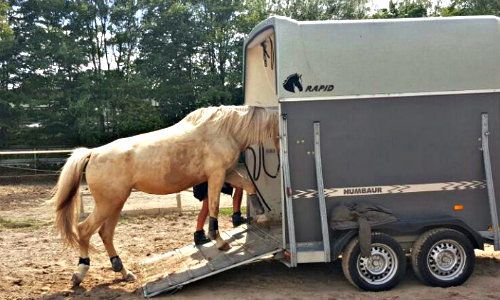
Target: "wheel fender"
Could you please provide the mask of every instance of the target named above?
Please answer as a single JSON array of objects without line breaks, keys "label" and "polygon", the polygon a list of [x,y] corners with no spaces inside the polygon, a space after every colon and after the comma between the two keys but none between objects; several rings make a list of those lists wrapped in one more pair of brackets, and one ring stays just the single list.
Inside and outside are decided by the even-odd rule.
[{"label": "wheel fender", "polygon": [[331,244],[331,254],[332,260],[336,260],[341,255],[344,250],[344,249],[351,240],[356,237],[358,233],[358,229],[354,229],[350,230],[345,230],[341,232],[337,233],[331,235],[331,239],[332,243]]}]

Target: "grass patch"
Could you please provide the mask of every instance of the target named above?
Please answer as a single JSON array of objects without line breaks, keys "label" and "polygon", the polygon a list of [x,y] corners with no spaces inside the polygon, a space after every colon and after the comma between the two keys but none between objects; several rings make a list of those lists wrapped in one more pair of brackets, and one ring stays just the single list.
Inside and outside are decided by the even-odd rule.
[{"label": "grass patch", "polygon": [[32,218],[27,219],[11,220],[0,217],[0,229],[12,229],[27,228],[36,229],[48,224],[48,223],[40,221],[41,220],[31,219]]},{"label": "grass patch", "polygon": [[[219,215],[228,216],[232,216],[233,212],[233,211],[232,207],[224,207],[219,209]],[[246,207],[241,207],[241,212],[244,217],[246,214]]]}]

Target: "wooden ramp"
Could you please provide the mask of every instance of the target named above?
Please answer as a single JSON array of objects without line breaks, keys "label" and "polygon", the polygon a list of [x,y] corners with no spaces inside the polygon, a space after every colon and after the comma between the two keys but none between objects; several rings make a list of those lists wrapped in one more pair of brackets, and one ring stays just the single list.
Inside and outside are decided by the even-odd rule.
[{"label": "wooden ramp", "polygon": [[219,251],[213,242],[200,246],[190,245],[162,254],[151,257],[139,263],[143,282],[143,293],[145,297],[151,297],[161,293],[175,291],[190,283],[259,259],[276,253],[282,250],[281,243],[281,227],[265,227],[254,225],[243,225],[233,230],[222,233],[221,237],[230,243],[231,248],[228,252]]}]

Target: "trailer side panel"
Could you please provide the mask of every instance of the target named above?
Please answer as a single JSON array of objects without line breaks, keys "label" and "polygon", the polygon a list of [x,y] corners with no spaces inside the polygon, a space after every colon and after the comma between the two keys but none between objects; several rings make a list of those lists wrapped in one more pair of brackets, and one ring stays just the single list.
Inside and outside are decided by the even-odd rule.
[{"label": "trailer side panel", "polygon": [[[288,118],[289,151],[291,183],[294,194],[293,202],[296,221],[297,242],[321,241],[320,220],[317,197],[314,159],[313,122],[321,122],[321,144],[324,182],[328,210],[341,203],[360,202],[375,203],[390,208],[398,217],[419,216],[423,218],[438,216],[447,216],[459,218],[476,231],[486,231],[491,224],[481,150],[481,113],[488,112],[490,125],[490,147],[494,180],[498,185],[500,177],[494,175],[500,171],[500,93],[479,93],[475,94],[378,98],[372,99],[321,101],[302,101],[281,103],[281,108]],[[454,210],[454,204],[462,204],[465,208],[460,211]]]}]

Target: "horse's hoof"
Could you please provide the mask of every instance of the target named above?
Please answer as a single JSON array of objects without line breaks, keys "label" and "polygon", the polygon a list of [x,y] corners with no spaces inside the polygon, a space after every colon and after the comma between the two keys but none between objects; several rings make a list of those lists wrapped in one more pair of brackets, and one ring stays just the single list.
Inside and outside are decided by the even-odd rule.
[{"label": "horse's hoof", "polygon": [[231,245],[230,247],[229,243],[225,242],[220,246],[217,248],[221,251],[227,251],[231,249]]},{"label": "horse's hoof", "polygon": [[137,281],[135,280],[137,279],[136,275],[129,271],[128,271],[126,275],[123,277],[124,281],[131,282]]},{"label": "horse's hoof", "polygon": [[79,275],[80,274],[74,273],[72,276],[71,280],[73,288],[74,287],[78,287],[82,281],[82,277],[81,279]]}]

